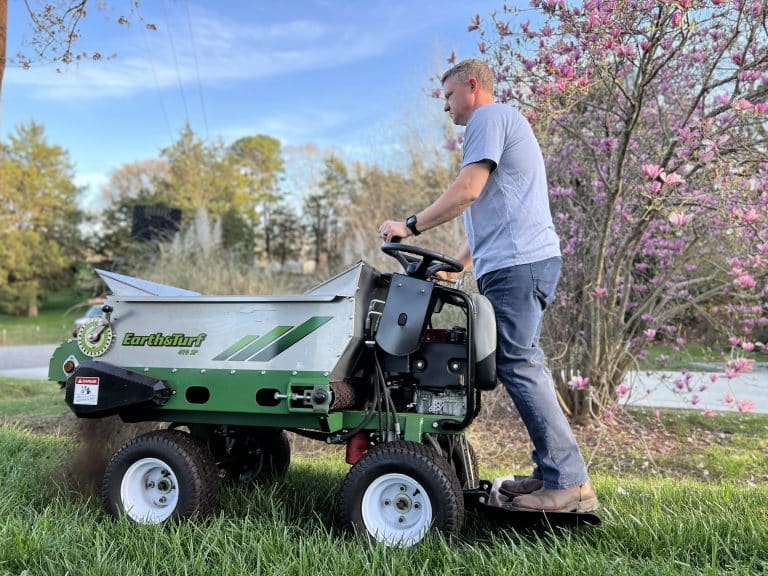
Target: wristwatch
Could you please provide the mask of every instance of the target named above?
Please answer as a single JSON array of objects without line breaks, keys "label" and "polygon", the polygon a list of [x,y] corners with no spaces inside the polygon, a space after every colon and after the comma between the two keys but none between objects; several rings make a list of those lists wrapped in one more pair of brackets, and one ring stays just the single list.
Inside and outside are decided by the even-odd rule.
[{"label": "wristwatch", "polygon": [[414,236],[418,236],[421,232],[416,228],[417,222],[417,215],[412,215],[407,218],[405,222],[406,226],[410,229]]}]

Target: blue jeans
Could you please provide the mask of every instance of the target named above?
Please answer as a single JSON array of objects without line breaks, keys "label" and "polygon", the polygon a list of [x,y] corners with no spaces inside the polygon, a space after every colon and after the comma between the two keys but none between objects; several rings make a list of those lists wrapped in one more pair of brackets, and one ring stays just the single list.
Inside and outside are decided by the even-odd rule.
[{"label": "blue jeans", "polygon": [[587,470],[570,426],[558,402],[551,374],[545,365],[544,353],[538,346],[544,311],[554,298],[562,263],[561,258],[557,257],[533,263],[515,266],[487,273],[478,279],[479,291],[490,300],[495,311],[498,331],[497,358],[498,376],[510,395],[527,429],[534,447],[532,454],[534,466],[533,476],[543,479],[545,488],[562,489],[580,485],[588,480]]}]

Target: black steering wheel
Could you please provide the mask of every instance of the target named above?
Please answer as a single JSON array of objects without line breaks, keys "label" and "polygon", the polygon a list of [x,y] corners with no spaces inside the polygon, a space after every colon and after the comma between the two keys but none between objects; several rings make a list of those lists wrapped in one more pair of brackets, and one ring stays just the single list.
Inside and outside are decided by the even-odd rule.
[{"label": "black steering wheel", "polygon": [[384,253],[395,258],[402,266],[406,275],[420,279],[427,279],[442,271],[457,273],[462,272],[464,268],[463,264],[457,260],[447,256],[422,247],[396,242],[382,243],[381,249]]}]

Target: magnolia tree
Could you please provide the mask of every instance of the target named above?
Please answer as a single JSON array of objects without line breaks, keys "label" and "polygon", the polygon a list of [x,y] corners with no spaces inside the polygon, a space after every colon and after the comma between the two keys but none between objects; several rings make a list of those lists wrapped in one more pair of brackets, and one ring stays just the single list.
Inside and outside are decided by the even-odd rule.
[{"label": "magnolia tree", "polygon": [[[766,151],[766,114],[768,110],[768,36],[766,6],[759,0],[589,0],[578,6],[559,0],[533,0],[531,10],[520,11],[507,5],[486,24],[476,15],[469,28],[480,33],[479,48],[496,72],[498,100],[518,106],[532,122],[546,157],[553,213],[562,241],[565,260],[558,302],[550,313],[546,329],[555,380],[564,405],[579,422],[613,410],[619,397],[631,391],[627,376],[650,343],[664,340],[677,347],[685,344],[684,326],[694,317],[710,330],[722,330],[727,347],[722,378],[731,378],[751,368],[750,353],[765,348],[766,316],[768,245],[768,155]],[[691,375],[683,375],[675,384],[695,404],[702,386],[693,389]],[[743,401],[738,408],[749,411],[750,403]]]}]

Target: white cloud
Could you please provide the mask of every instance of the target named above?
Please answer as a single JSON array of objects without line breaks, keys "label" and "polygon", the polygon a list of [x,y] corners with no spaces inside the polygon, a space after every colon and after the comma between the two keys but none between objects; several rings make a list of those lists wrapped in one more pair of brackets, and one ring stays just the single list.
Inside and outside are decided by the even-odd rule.
[{"label": "white cloud", "polygon": [[148,32],[137,27],[132,31],[133,46],[116,47],[117,59],[102,62],[82,61],[57,74],[54,66],[39,66],[29,70],[9,69],[6,74],[6,82],[24,87],[27,97],[40,100],[63,101],[123,97],[136,93],[184,84],[196,84],[199,78],[203,85],[214,85],[228,81],[264,78],[333,67],[346,63],[360,61],[385,53],[390,46],[415,32],[421,25],[399,26],[366,12],[364,21],[295,19],[280,23],[260,24],[245,24],[198,11],[193,17],[194,39],[190,35],[186,18],[175,19],[172,31],[173,46],[161,25],[156,32]]}]

